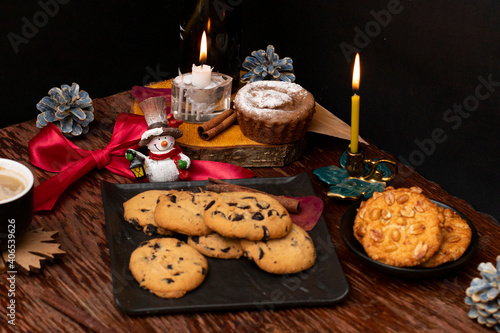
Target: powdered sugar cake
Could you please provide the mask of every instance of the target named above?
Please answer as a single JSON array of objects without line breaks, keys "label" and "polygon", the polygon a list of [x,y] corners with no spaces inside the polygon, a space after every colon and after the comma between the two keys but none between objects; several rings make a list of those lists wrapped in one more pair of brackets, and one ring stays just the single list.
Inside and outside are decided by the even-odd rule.
[{"label": "powdered sugar cake", "polygon": [[237,92],[234,103],[239,125],[244,135],[257,142],[268,144],[282,144],[296,141],[304,137],[315,112],[315,103],[313,95],[298,84],[279,81],[258,81],[246,85]]}]

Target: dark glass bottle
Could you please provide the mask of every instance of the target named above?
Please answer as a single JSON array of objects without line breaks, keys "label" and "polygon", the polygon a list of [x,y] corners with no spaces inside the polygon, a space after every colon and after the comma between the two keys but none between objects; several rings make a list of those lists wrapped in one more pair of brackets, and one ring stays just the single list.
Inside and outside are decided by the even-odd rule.
[{"label": "dark glass bottle", "polygon": [[180,26],[179,72],[184,73],[191,72],[193,64],[200,65],[199,61],[201,38],[204,30],[207,34],[207,61],[204,63],[213,67],[213,71],[229,75],[233,77],[233,92],[238,85],[239,81],[239,74],[241,63],[240,48],[242,31],[242,12],[243,0],[183,0],[182,16]]}]

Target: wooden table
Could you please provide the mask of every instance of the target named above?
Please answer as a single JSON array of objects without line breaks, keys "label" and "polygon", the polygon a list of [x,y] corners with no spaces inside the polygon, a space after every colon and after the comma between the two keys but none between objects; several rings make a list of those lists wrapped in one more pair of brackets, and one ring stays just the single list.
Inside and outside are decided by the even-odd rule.
[{"label": "wooden table", "polygon": [[[68,254],[52,263],[47,263],[39,274],[24,275],[18,272],[15,279],[16,329],[23,332],[69,332],[92,331],[136,332],[151,331],[193,332],[211,331],[224,332],[401,332],[422,331],[445,332],[492,332],[467,317],[468,307],[464,302],[465,292],[472,278],[479,276],[477,265],[482,262],[494,262],[499,252],[500,227],[493,218],[477,212],[464,201],[448,194],[437,184],[428,181],[416,173],[400,165],[400,172],[392,184],[396,187],[421,186],[428,196],[458,209],[475,224],[480,238],[477,252],[463,269],[441,277],[424,280],[405,280],[388,276],[368,268],[345,246],[339,234],[339,219],[351,202],[335,200],[326,196],[327,187],[313,174],[313,169],[338,163],[341,152],[345,149],[347,142],[339,139],[308,133],[308,148],[303,157],[290,165],[278,168],[252,168],[254,172],[263,177],[286,177],[305,172],[309,175],[317,194],[325,203],[324,216],[338,256],[350,287],[349,294],[341,302],[329,307],[293,308],[286,309],[199,313],[136,317],[129,316],[118,309],[113,299],[112,278],[104,214],[100,186],[101,180],[117,183],[129,183],[133,181],[104,170],[94,170],[72,185],[60,198],[53,210],[35,214],[32,227],[42,227],[46,230],[59,230],[57,240]],[[95,119],[87,136],[73,141],[80,147],[94,150],[103,148],[111,137],[114,122],[120,112],[129,112],[132,101],[129,93],[125,92],[95,101]],[[16,159],[30,167],[38,184],[54,174],[37,169],[28,162],[27,142],[39,131],[33,120],[0,130],[1,149],[0,157]],[[2,331],[14,329],[7,322],[6,308],[10,299],[6,294],[9,284],[5,275],[0,281],[3,296],[0,300]],[[367,157],[393,157],[371,145],[363,147]]]}]

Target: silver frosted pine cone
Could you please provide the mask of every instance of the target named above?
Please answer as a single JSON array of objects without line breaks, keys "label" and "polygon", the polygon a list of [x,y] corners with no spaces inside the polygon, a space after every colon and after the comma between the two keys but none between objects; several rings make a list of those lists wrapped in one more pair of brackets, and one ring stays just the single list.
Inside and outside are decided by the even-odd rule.
[{"label": "silver frosted pine cone", "polygon": [[295,81],[295,76],[293,73],[293,62],[291,58],[287,57],[280,59],[276,53],[273,45],[268,45],[266,51],[262,50],[257,50],[252,52],[251,55],[246,57],[242,67],[248,71],[241,76],[241,82],[252,82],[266,80],[270,80],[290,82]]},{"label": "silver frosted pine cone", "polygon": [[76,82],[70,86],[65,84],[60,87],[62,88],[55,87],[49,90],[48,95],[42,98],[36,106],[41,113],[37,116],[36,126],[40,128],[44,127],[49,123],[54,123],[66,137],[72,137],[87,133],[89,130],[89,124],[94,120],[93,107],[93,103],[88,93],[80,88]]},{"label": "silver frosted pine cone", "polygon": [[471,281],[471,285],[466,291],[465,303],[471,306],[468,315],[471,319],[476,319],[480,324],[495,328],[497,332],[500,332],[500,256],[496,256],[497,263],[496,268],[491,262],[479,264],[478,269],[481,275],[481,278],[475,278]]}]

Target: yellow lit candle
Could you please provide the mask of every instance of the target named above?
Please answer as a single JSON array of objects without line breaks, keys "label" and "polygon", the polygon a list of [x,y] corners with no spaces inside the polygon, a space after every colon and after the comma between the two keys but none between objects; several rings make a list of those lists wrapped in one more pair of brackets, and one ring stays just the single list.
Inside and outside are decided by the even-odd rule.
[{"label": "yellow lit candle", "polygon": [[350,150],[353,154],[358,152],[359,121],[359,112],[360,96],[357,94],[359,89],[360,79],[360,72],[359,55],[357,52],[355,59],[353,74],[352,87],[354,94],[351,100],[351,137]]},{"label": "yellow lit candle", "polygon": [[200,57],[199,59],[201,64],[200,66],[192,65],[192,85],[198,88],[203,88],[211,84],[211,76],[212,68],[209,66],[204,64],[207,58],[207,42],[206,33],[204,30],[201,40],[200,53]]}]

